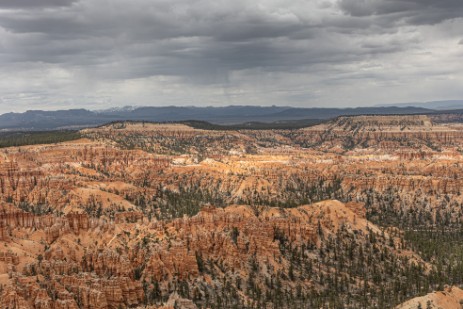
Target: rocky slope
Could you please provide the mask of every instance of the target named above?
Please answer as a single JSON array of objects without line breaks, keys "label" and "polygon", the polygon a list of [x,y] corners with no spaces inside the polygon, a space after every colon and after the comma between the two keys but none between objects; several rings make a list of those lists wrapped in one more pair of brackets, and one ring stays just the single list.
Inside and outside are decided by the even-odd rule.
[{"label": "rocky slope", "polygon": [[[90,220],[87,216],[70,214],[50,225],[41,225],[42,216],[36,216],[29,220],[5,220],[3,224],[10,229],[8,238],[3,240],[6,251],[1,253],[5,274],[1,302],[2,308],[14,308],[19,304],[24,308],[116,308],[148,304],[157,305],[167,300],[175,292],[201,306],[250,307],[261,308],[272,304],[283,308],[288,301],[294,306],[313,306],[341,302],[352,308],[367,300],[362,297],[362,293],[378,290],[383,286],[394,286],[389,272],[408,272],[421,269],[425,274],[429,266],[418,257],[403,248],[398,237],[386,233],[362,217],[361,205],[327,201],[292,209],[240,206],[230,206],[224,209],[211,207],[204,208],[197,216],[166,222],[151,222],[121,223]],[[334,281],[340,288],[334,287],[339,299],[330,301],[324,293]],[[388,300],[375,298],[367,301],[374,305]],[[369,278],[365,274],[374,274],[375,278]]]},{"label": "rocky slope", "polygon": [[463,142],[463,133],[461,124],[434,123],[430,116],[422,115],[411,115],[403,116],[397,115],[395,116],[367,116],[339,117],[332,121],[305,129],[306,134],[300,136],[298,141],[308,146],[325,149],[329,149],[335,146],[340,146],[345,149],[364,148],[368,148],[375,147],[387,152],[395,151],[399,149],[415,149],[426,148],[436,150],[445,147],[458,147]]},{"label": "rocky slope", "polygon": [[458,252],[441,259],[431,252],[442,251],[410,243],[410,233],[438,228],[458,233],[463,217],[463,198],[461,194],[463,165],[462,146],[463,128],[456,124],[436,123],[427,116],[339,117],[333,122],[308,129],[219,131],[201,130],[177,124],[119,123],[82,131],[83,139],[55,144],[4,148],[0,150],[0,249],[1,308],[113,308],[173,306],[223,308],[320,308],[390,308],[408,299],[439,288],[445,280],[458,283],[462,276]]},{"label": "rocky slope", "polygon": [[396,309],[413,309],[417,308],[436,309],[440,308],[445,309],[461,309],[463,306],[463,290],[457,287],[449,287],[442,291],[430,293],[424,296],[415,298],[404,303],[396,307]]}]

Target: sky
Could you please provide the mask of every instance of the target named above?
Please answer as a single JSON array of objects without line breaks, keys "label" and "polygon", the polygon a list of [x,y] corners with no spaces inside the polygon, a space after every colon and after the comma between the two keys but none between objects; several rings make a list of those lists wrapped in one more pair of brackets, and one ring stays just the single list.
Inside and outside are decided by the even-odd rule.
[{"label": "sky", "polygon": [[349,107],[404,102],[463,99],[463,1],[458,0],[70,0],[0,0],[0,112],[17,112],[33,109],[85,108],[95,110],[127,105],[138,106],[193,105],[200,106],[247,105],[278,105],[308,107]]}]

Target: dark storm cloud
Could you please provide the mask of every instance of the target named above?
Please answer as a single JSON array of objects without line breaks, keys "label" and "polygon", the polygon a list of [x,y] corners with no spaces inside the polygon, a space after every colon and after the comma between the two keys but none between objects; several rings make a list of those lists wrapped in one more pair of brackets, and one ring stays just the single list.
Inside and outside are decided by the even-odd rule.
[{"label": "dark storm cloud", "polygon": [[[145,64],[140,76],[171,74],[202,74],[211,71],[223,71],[256,67],[284,67],[287,55],[299,62],[301,48],[293,45],[287,38],[283,46],[279,40],[300,33],[308,41],[313,35],[306,25],[295,17],[287,20],[257,12],[241,12],[239,7],[230,8],[232,14],[221,17],[203,15],[204,10],[199,7],[193,9],[186,4],[184,10],[177,10],[175,5],[161,3],[155,10],[145,10],[141,7],[125,11],[123,7],[115,6],[106,10],[103,6],[76,7],[71,10],[57,13],[51,10],[41,13],[26,11],[0,18],[0,25],[8,31],[29,39],[25,40],[19,39],[15,47],[21,48],[11,50],[11,56],[18,61],[26,60],[77,65],[85,65],[98,61],[102,64],[122,60],[131,66],[126,69],[136,75],[139,63]],[[125,70],[118,69],[116,64],[117,75]]]},{"label": "dark storm cloud", "polygon": [[[281,0],[174,0],[2,0],[0,4],[0,62],[5,76],[17,76],[0,85],[0,103],[3,92],[8,94],[4,102],[18,96],[10,95],[11,91],[24,92],[28,102],[39,96],[42,102],[48,95],[59,98],[63,92],[66,96],[61,102],[82,96],[82,92],[93,90],[96,98],[105,97],[112,91],[121,90],[147,97],[156,92],[176,93],[185,88],[202,96],[206,89],[216,96],[222,86],[228,92],[261,93],[265,83],[279,83],[274,87],[303,90],[309,82],[317,93],[337,93],[327,88],[335,81],[337,86],[363,80],[372,85],[384,85],[399,72],[414,79],[420,73],[416,62],[423,57],[432,68],[438,52],[441,66],[445,64],[444,51],[436,50],[433,41],[447,37],[461,49],[461,32],[459,27],[445,24],[448,20],[456,20],[462,16],[463,1],[398,0],[295,0],[290,2]],[[302,98],[316,98],[316,93],[298,93],[286,97],[299,103]],[[252,97],[252,101],[266,103],[268,99]],[[425,31],[419,27],[434,25]],[[28,85],[37,85],[35,89],[27,89]],[[367,93],[360,102],[368,101]],[[402,59],[409,59],[407,63],[401,64]],[[185,95],[186,104],[190,97]],[[154,83],[153,90],[147,90]]]},{"label": "dark storm cloud", "polygon": [[403,19],[407,22],[413,24],[436,24],[448,19],[454,19],[462,16],[463,12],[463,1],[456,0],[375,0],[340,0],[339,4],[343,11],[353,16],[360,17],[379,15],[388,15],[393,19]]},{"label": "dark storm cloud", "polygon": [[[362,57],[372,49],[365,48],[364,44],[355,45],[339,38],[335,41],[326,41],[323,25],[310,23],[294,14],[279,15],[257,10],[243,10],[240,6],[218,9],[224,15],[219,17],[214,14],[206,14],[208,1],[200,1],[197,8],[186,4],[180,9],[175,5],[164,2],[160,2],[156,10],[145,9],[141,6],[127,11],[115,4],[108,8],[94,4],[77,6],[71,10],[58,12],[51,10],[39,13],[28,11],[0,18],[0,25],[9,31],[29,39],[17,41],[16,46],[21,48],[11,50],[11,57],[17,61],[35,61],[73,65],[97,65],[89,68],[104,77],[123,78],[145,77],[152,75],[201,75],[204,81],[204,75],[211,74],[211,80],[215,79],[217,74],[227,74],[228,71],[249,69],[259,67],[265,70],[288,71],[298,70],[301,66],[322,63],[336,63]],[[373,53],[382,53],[380,46],[376,46]],[[102,66],[106,64],[110,66],[101,70],[98,65]],[[383,52],[390,52],[392,47],[388,46]],[[147,4],[151,1],[138,1]]]},{"label": "dark storm cloud", "polygon": [[68,6],[77,1],[78,0],[3,0],[1,1],[0,2],[0,9],[3,8],[36,8],[57,7]]}]

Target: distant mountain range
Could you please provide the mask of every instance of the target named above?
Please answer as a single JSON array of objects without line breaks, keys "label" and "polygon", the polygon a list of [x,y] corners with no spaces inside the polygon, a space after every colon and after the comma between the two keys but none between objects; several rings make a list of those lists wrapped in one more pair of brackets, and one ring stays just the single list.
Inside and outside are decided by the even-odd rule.
[{"label": "distant mountain range", "polygon": [[418,102],[400,103],[392,104],[388,104],[378,105],[378,107],[417,107],[436,110],[448,110],[463,109],[463,100],[445,100],[444,101],[440,101]]},{"label": "distant mountain range", "polygon": [[239,124],[251,122],[261,122],[265,123],[286,121],[315,120],[324,120],[343,115],[378,114],[413,114],[434,113],[439,112],[435,109],[413,106],[385,106],[350,108],[301,108],[278,106],[261,107],[257,106],[196,107],[184,107],[169,106],[165,107],[127,107],[95,111],[91,111],[84,109],[76,109],[52,111],[32,110],[21,113],[7,113],[0,116],[0,130],[6,131],[21,130],[37,130],[70,129],[101,125],[109,122],[126,120],[141,121],[168,122],[194,120],[205,121],[215,124]]}]

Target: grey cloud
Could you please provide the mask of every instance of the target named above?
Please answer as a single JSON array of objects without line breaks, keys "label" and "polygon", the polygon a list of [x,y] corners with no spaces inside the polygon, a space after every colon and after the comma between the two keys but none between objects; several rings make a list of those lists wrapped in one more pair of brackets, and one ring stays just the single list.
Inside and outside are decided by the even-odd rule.
[{"label": "grey cloud", "polygon": [[[286,55],[293,57],[296,66],[301,59],[294,51],[291,42],[284,46],[278,46],[278,39],[304,32],[303,37],[307,40],[313,36],[304,24],[296,18],[289,20],[279,20],[275,17],[256,12],[243,13],[237,8],[228,16],[218,19],[208,16],[201,19],[193,13],[192,17],[184,13],[172,14],[178,18],[167,18],[160,11],[146,12],[142,9],[125,11],[119,10],[98,14],[94,12],[103,8],[98,7],[89,12],[86,7],[72,8],[80,13],[62,12],[58,15],[52,12],[14,14],[0,19],[0,25],[9,31],[31,37],[27,41],[17,45],[23,47],[20,52],[13,50],[11,54],[18,61],[29,60],[53,63],[64,63],[76,65],[86,65],[95,61],[102,65],[123,58],[131,67],[127,69],[117,69],[116,77],[122,72],[131,70],[136,74],[143,67],[141,76],[146,76],[151,70],[151,75],[183,75],[198,75],[221,72],[226,74],[228,70],[245,69],[255,67],[277,67],[284,68],[285,62],[290,62]],[[163,10],[172,11],[173,7],[163,5]]]},{"label": "grey cloud", "polygon": [[[221,89],[232,89],[237,93],[261,93],[265,83],[276,83],[275,87],[303,89],[295,95],[288,93],[286,104],[314,98],[313,91],[303,92],[309,83],[321,93],[333,94],[333,80],[337,87],[362,80],[372,85],[384,83],[400,73],[415,79],[425,69],[433,72],[435,63],[429,59],[429,64],[417,63],[421,52],[434,48],[433,41],[443,39],[442,32],[453,43],[460,40],[454,29],[452,33],[446,31],[447,24],[439,22],[463,15],[461,1],[401,0],[341,0],[331,6],[325,1],[294,0],[289,3],[282,0],[263,1],[191,0],[100,0],[60,1],[56,0],[5,0],[0,5],[0,65],[5,76],[18,74],[15,86],[0,82],[0,99],[3,92],[40,93],[41,102],[48,96],[59,102],[72,101],[74,91],[82,98],[82,91],[96,91],[86,97],[107,97],[119,87],[132,94],[139,91],[142,97],[158,97],[158,91],[174,95],[186,89],[207,100],[206,90],[215,95],[209,97],[212,102],[220,101],[217,97]],[[263,98],[247,97],[243,94],[241,98],[264,102]],[[29,103],[39,96],[23,96]],[[38,85],[35,89],[26,89],[31,82]],[[449,55],[449,68],[454,59]],[[21,96],[8,95],[19,100]],[[182,101],[179,94],[175,102]],[[400,62],[406,58],[406,65]]]},{"label": "grey cloud", "polygon": [[[23,13],[0,18],[0,25],[12,32],[31,37],[28,41],[17,45],[22,47],[20,52],[13,50],[12,55],[18,61],[28,60],[76,65],[99,65],[111,64],[110,68],[102,70],[105,75],[121,76],[124,71],[131,77],[137,74],[144,77],[148,75],[197,75],[212,74],[212,80],[219,73],[227,74],[229,70],[240,70],[259,67],[270,70],[289,71],[320,62],[340,62],[361,56],[368,51],[362,47],[346,43],[342,46],[336,46],[342,41],[326,42],[324,30],[318,26],[311,26],[294,15],[290,18],[282,18],[277,14],[267,14],[258,10],[243,12],[240,7],[231,8],[229,13],[220,18],[210,15],[201,16],[200,12],[207,9],[195,8],[192,13],[186,9],[175,12],[175,6],[160,2],[162,10],[170,12],[174,18],[168,18],[159,10],[152,11],[139,8],[128,10],[119,9],[106,11],[100,6],[82,4],[69,11],[61,12]],[[124,64],[111,65],[122,58],[129,68],[121,68]],[[116,74],[109,74],[111,68],[116,69]]]},{"label": "grey cloud", "polygon": [[458,0],[441,0],[437,1],[429,0],[338,0],[339,7],[346,13],[352,16],[359,17],[388,15],[393,20],[403,20],[411,24],[434,24],[439,23],[445,20],[457,18],[462,16],[463,8],[463,2]]},{"label": "grey cloud", "polygon": [[339,4],[342,9],[350,15],[359,17],[373,15],[379,15],[397,13],[411,10],[416,9],[416,4],[409,1],[400,1],[391,0],[393,1],[370,0],[340,0]]},{"label": "grey cloud", "polygon": [[68,6],[78,1],[79,0],[2,0],[0,3],[0,8],[16,9],[21,8],[38,8],[55,7],[59,7]]}]

